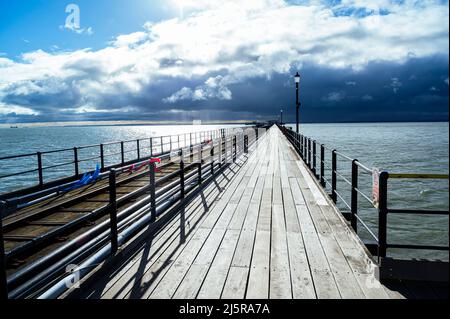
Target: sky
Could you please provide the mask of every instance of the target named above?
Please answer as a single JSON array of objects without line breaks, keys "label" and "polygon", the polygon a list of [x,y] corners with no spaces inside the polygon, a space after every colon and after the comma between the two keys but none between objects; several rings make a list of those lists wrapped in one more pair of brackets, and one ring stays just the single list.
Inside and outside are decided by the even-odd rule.
[{"label": "sky", "polygon": [[0,123],[137,120],[164,121],[262,120],[277,119],[282,108],[285,121],[293,121],[295,117],[295,87],[293,75],[300,71],[300,122],[434,121],[448,121],[449,63],[449,3],[443,0],[245,0],[95,0],[24,0],[18,1],[0,0]]}]

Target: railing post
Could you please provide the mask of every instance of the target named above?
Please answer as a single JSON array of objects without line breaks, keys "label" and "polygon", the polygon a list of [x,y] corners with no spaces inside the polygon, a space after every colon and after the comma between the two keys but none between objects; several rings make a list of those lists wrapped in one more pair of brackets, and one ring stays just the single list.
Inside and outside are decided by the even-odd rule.
[{"label": "railing post", "polygon": [[214,175],[214,144],[212,141],[211,152],[210,150],[211,164],[211,175]]},{"label": "railing post", "polygon": [[6,269],[6,259],[4,245],[3,229],[3,225],[2,221],[4,216],[4,214],[6,211],[6,203],[2,201],[0,201],[0,288],[0,292],[1,296],[0,299],[5,300],[9,299],[8,298],[7,276]]},{"label": "railing post", "polygon": [[312,167],[313,173],[316,177],[316,178],[318,177],[316,167],[316,157],[317,155],[316,142],[317,141],[313,140],[313,153],[312,157],[313,163],[313,169]]},{"label": "railing post", "polygon": [[155,164],[152,160],[149,165],[150,177],[150,192],[151,212],[151,221],[152,223],[156,221],[156,187],[155,168]]},{"label": "railing post", "polygon": [[137,159],[139,160],[141,158],[140,153],[140,140],[138,139],[136,140],[137,146]]},{"label": "railing post", "polygon": [[184,199],[185,197],[185,171],[184,173],[185,167],[183,159],[183,155],[181,152],[180,170],[180,193],[181,199]]},{"label": "railing post", "polygon": [[386,257],[387,247],[387,216],[388,212],[387,205],[387,183],[389,175],[387,171],[382,171],[379,175],[379,202],[378,209],[379,221],[378,229],[379,253],[379,257]]},{"label": "railing post", "polygon": [[357,161],[355,158],[352,162],[352,176],[351,183],[352,181],[351,202],[351,225],[355,232],[357,232],[357,220],[356,216],[358,213],[358,195],[357,191],[358,185],[358,168]]},{"label": "railing post", "polygon": [[193,145],[192,138],[192,133],[190,133],[190,147],[192,150],[192,143]]},{"label": "railing post", "polygon": [[237,150],[236,135],[234,135],[233,138],[233,160],[234,164],[236,162],[237,154]]},{"label": "railing post", "polygon": [[337,172],[336,174],[337,168],[337,157],[336,150],[333,150],[332,153],[332,189],[331,198],[335,204],[337,201],[336,187],[337,185]]},{"label": "railing post", "polygon": [[153,157],[153,138],[150,138],[150,157]]},{"label": "railing post", "polygon": [[244,138],[244,153],[247,154],[248,154],[248,135],[245,135]]},{"label": "railing post", "polygon": [[161,147],[161,153],[162,155],[164,151],[163,142],[163,138],[161,135],[160,141],[161,145],[160,143]]},{"label": "railing post", "polygon": [[308,149],[308,165],[310,169],[312,169],[311,160],[311,139],[309,138],[307,139]]},{"label": "railing post", "polygon": [[109,210],[110,218],[111,240],[111,254],[113,255],[117,252],[118,248],[118,240],[117,217],[117,205],[116,182],[116,169],[111,169],[109,176]]},{"label": "railing post", "polygon": [[102,144],[100,144],[100,153],[101,167],[101,171],[103,172],[105,168],[104,155],[104,145]]},{"label": "railing post", "polygon": [[121,145],[121,160],[122,166],[125,162],[125,158],[124,147],[124,143],[122,140]]},{"label": "railing post", "polygon": [[171,153],[173,149],[172,140],[172,136],[170,136],[170,151]]},{"label": "railing post", "polygon": [[43,184],[43,175],[42,158],[42,154],[41,152],[37,152],[38,171],[38,173],[39,185],[42,186]]},{"label": "railing post", "polygon": [[324,144],[321,144],[320,151],[320,172],[320,182],[323,187],[326,187],[325,176],[325,149]]},{"label": "railing post", "polygon": [[79,170],[78,153],[78,148],[76,147],[75,146],[73,150],[74,154],[74,162],[75,176],[78,177],[79,175]]},{"label": "railing post", "polygon": [[201,185],[202,183],[202,146],[200,143],[200,152],[199,157],[198,170],[197,175],[198,173],[198,185]]}]

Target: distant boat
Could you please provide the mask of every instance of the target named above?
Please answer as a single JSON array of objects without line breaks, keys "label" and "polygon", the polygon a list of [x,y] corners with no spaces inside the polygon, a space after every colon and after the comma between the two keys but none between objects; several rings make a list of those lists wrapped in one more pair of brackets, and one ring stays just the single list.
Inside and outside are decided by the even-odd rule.
[{"label": "distant boat", "polygon": [[17,126],[10,126],[10,128],[18,129],[17,128],[19,127]]}]

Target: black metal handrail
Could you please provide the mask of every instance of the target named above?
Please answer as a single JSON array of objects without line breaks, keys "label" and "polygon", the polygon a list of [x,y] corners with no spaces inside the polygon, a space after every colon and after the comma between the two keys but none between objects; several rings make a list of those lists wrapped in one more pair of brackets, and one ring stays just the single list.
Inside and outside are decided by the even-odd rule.
[{"label": "black metal handrail", "polygon": [[[416,245],[389,243],[387,239],[387,214],[394,214],[449,215],[449,211],[429,210],[400,209],[388,207],[387,202],[388,178],[405,179],[449,179],[448,174],[394,174],[384,171],[377,173],[373,170],[368,168],[357,160],[328,147],[320,143],[320,156],[315,153],[318,142],[301,134],[298,134],[289,128],[279,126],[280,128],[302,158],[324,188],[328,186],[331,188],[330,198],[335,203],[339,200],[350,210],[348,214],[343,214],[350,223],[355,232],[358,233],[358,222],[365,229],[374,240],[376,244],[366,244],[369,249],[374,255],[378,256],[378,262],[382,257],[386,257],[387,249],[392,248],[407,249],[428,250],[449,251],[449,246],[421,245]],[[378,209],[378,235],[365,223],[359,215],[358,200],[359,195],[374,208]],[[358,187],[359,175],[360,172],[364,174],[376,175],[379,181],[379,185],[376,189],[378,192],[378,198],[376,198],[376,202],[367,195]],[[351,187],[350,202],[349,204],[337,190],[337,182],[338,178]],[[351,162],[351,180],[345,177],[337,168],[338,158]],[[325,163],[325,150],[331,152],[331,167]],[[331,173],[331,183],[325,176],[325,168],[329,169]],[[316,157],[319,157],[319,174],[317,174],[317,164]]]},{"label": "black metal handrail", "polygon": [[[178,149],[176,155],[180,164],[180,170],[168,174],[172,177],[179,176],[176,180],[156,191],[156,187],[162,185],[168,180],[168,175],[156,180],[155,176],[156,168],[154,161],[148,163],[149,184],[134,192],[133,198],[148,191],[149,196],[118,213],[118,203],[123,204],[123,198],[118,198],[116,192],[119,182],[117,178],[120,174],[127,173],[133,164],[111,169],[100,174],[101,179],[109,178],[108,184],[109,202],[105,209],[109,214],[109,219],[71,241],[65,245],[36,261],[8,279],[6,275],[6,257],[4,248],[2,220],[0,217],[0,279],[1,297],[7,299],[9,295],[16,299],[41,293],[43,288],[53,283],[64,274],[65,266],[91,258],[93,254],[103,260],[116,254],[118,248],[130,240],[137,231],[146,225],[156,226],[160,221],[157,217],[162,216],[168,211],[172,211],[174,205],[182,205],[185,200],[192,199],[193,192],[218,174],[227,163],[234,162],[240,154],[249,153],[249,147],[255,145],[258,140],[258,135],[257,131],[251,140],[249,136],[235,135],[229,136],[223,132],[210,144],[202,143]],[[13,201],[0,202],[0,212],[4,215],[10,206],[17,207],[18,203],[24,205],[28,199],[34,200],[36,196],[29,195],[22,198],[18,198]],[[38,196],[51,196],[57,188],[38,192]],[[198,147],[200,157],[194,160],[193,153],[193,147]],[[222,149],[222,142],[227,147],[228,140],[230,149]],[[186,149],[190,155],[186,158],[182,152]],[[205,150],[209,155],[203,156]],[[170,162],[175,163],[172,156]],[[169,158],[173,154],[166,154]],[[80,236],[85,239],[79,241]],[[236,140],[238,136],[241,143]],[[188,163],[191,159],[195,162]],[[138,164],[149,162],[143,161]],[[108,252],[103,254],[104,249]],[[198,167],[189,172],[194,167]]]},{"label": "black metal handrail", "polygon": [[[197,132],[185,133],[175,135],[159,136],[122,141],[109,142],[98,144],[80,146],[72,148],[68,148],[32,153],[0,157],[0,168],[3,162],[20,159],[25,161],[29,159],[35,162],[35,168],[16,172],[7,173],[3,175],[0,174],[0,182],[5,179],[20,176],[28,176],[30,181],[32,179],[28,174],[37,173],[37,179],[35,185],[31,184],[24,189],[7,191],[4,193],[0,193],[0,199],[5,199],[41,189],[77,179],[82,174],[90,171],[82,168],[80,164],[85,164],[96,160],[100,161],[102,172],[117,166],[131,163],[143,159],[161,155],[179,148],[181,142],[185,146],[191,146],[219,136],[225,136],[231,133],[235,128],[227,128]],[[72,152],[70,161],[62,162],[57,165],[44,166],[44,156],[65,153]],[[44,172],[54,168],[65,167],[73,167],[65,172],[58,171],[59,174],[64,174],[66,177],[58,179],[46,179]],[[81,157],[81,151],[95,149],[98,155],[91,155],[87,157]],[[29,163],[22,165],[16,162],[13,165],[20,167],[25,165],[29,167],[34,165]],[[134,144],[132,149],[126,149],[125,145]],[[137,155],[130,159],[125,158],[132,153]],[[111,165],[106,165],[106,160],[113,159]],[[118,152],[110,149],[114,146],[120,149]],[[142,145],[144,141],[148,141],[148,148]],[[112,153],[104,152],[107,146]],[[117,156],[121,156],[119,160],[113,161]],[[64,154],[61,158],[67,158],[68,154]],[[143,157],[144,152],[148,155]]]}]

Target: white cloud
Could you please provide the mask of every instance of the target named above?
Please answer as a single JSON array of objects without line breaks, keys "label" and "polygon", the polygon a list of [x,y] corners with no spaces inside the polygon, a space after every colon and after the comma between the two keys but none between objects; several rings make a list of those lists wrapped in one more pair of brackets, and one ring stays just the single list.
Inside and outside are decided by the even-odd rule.
[{"label": "white cloud", "polygon": [[372,101],[373,99],[373,97],[371,95],[367,94],[363,96],[362,99],[362,100],[367,101]]},{"label": "white cloud", "polygon": [[338,102],[344,99],[346,96],[345,92],[341,91],[336,91],[338,92],[331,92],[327,95],[322,98],[323,101],[330,102]]},{"label": "white cloud", "polygon": [[[129,101],[122,101],[124,96],[158,96],[161,82],[184,83],[159,98],[168,104],[183,100],[232,99],[232,85],[245,82],[256,77],[269,79],[275,74],[287,74],[293,67],[300,68],[304,65],[313,64],[331,68],[351,68],[356,71],[361,70],[370,62],[383,61],[403,63],[412,57],[424,57],[436,54],[448,54],[448,4],[440,5],[438,1],[406,1],[402,6],[385,1],[375,4],[370,1],[344,1],[339,6],[354,6],[375,9],[388,8],[390,15],[373,15],[362,18],[351,16],[334,16],[332,9],[312,0],[310,5],[296,6],[288,5],[281,0],[233,1],[205,1],[185,1],[185,9],[195,10],[194,14],[182,19],[177,18],[155,23],[147,23],[142,31],[119,36],[105,48],[96,52],[88,49],[71,52],[60,51],[51,53],[40,50],[23,54],[18,62],[4,58],[0,58],[0,101],[13,97],[16,104],[26,106],[46,98],[48,103],[54,95],[63,98],[64,108],[98,107],[98,103],[106,99],[129,106]],[[325,99],[336,101],[343,98],[342,92],[334,92]],[[391,83],[392,91],[397,92],[401,85],[398,80]],[[86,28],[81,33],[93,33],[92,28]]]},{"label": "white cloud", "polygon": [[391,77],[391,81],[390,86],[395,94],[396,93],[399,91],[400,87],[402,87],[402,82],[396,77],[392,78]]}]

